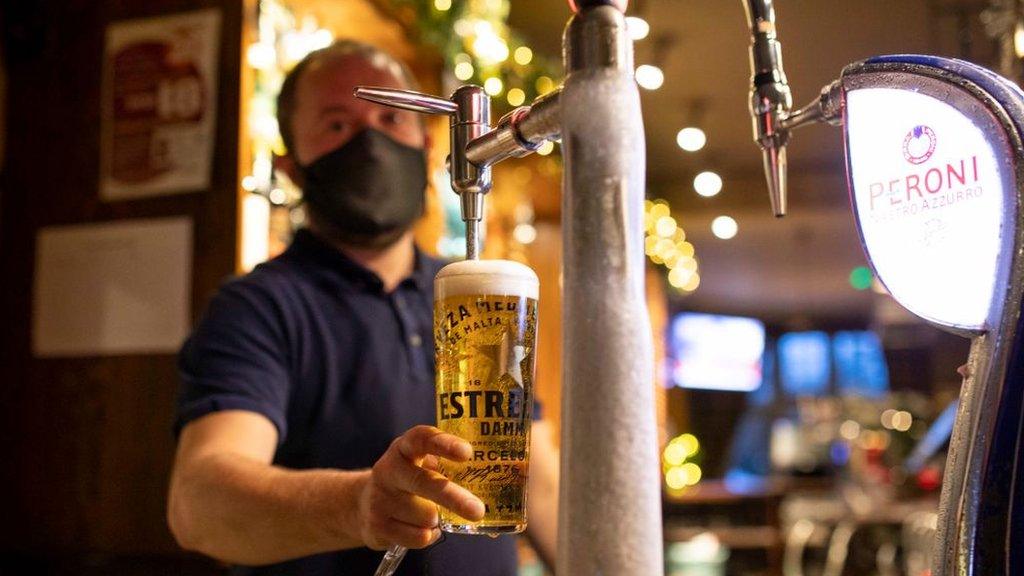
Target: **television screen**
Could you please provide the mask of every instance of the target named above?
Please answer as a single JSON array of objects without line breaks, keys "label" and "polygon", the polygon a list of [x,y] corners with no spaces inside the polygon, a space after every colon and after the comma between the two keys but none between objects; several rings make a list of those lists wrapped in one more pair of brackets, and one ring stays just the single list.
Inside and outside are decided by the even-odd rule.
[{"label": "television screen", "polygon": [[811,396],[822,395],[828,392],[831,367],[830,340],[828,333],[820,331],[809,331],[807,332],[790,332],[779,337],[777,345],[780,381],[783,390],[790,395],[799,396]]},{"label": "television screen", "polygon": [[670,325],[668,348],[669,373],[673,384],[685,388],[748,392],[758,388],[762,380],[762,359],[765,347],[765,329],[761,322],[752,318],[694,313],[680,313],[673,318]]},{"label": "television screen", "polygon": [[845,331],[836,333],[833,337],[833,350],[835,365],[837,387],[841,393],[872,397],[879,397],[888,392],[889,386],[888,372],[881,343],[877,335],[870,331]]}]

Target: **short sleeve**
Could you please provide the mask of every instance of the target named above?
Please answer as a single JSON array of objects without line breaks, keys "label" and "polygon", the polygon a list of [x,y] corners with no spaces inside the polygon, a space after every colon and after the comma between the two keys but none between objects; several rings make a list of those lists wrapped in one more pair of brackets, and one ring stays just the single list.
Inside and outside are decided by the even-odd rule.
[{"label": "short sleeve", "polygon": [[213,299],[204,315],[180,351],[178,363],[181,383],[177,404],[174,431],[177,436],[185,425],[210,413],[227,410],[244,410],[258,413],[268,418],[277,427],[279,446],[287,434],[286,414],[291,385],[285,330],[281,314],[268,289],[242,278],[225,285]]}]

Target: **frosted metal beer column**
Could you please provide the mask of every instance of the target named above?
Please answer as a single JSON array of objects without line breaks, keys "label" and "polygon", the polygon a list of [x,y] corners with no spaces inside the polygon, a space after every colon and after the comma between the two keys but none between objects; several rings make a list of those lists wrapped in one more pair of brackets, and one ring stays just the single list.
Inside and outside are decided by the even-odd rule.
[{"label": "frosted metal beer column", "polygon": [[644,297],[644,267],[642,213],[645,183],[645,147],[639,96],[633,76],[632,48],[621,11],[592,1],[571,20],[565,32],[564,51],[567,76],[562,90],[562,141],[565,166],[562,208],[564,242],[562,448],[558,574],[645,576],[663,573],[661,503],[653,388],[653,355],[648,313]]},{"label": "frosted metal beer column", "polygon": [[624,18],[625,1],[583,0],[571,4],[575,13],[564,32],[563,49],[566,76],[563,87],[509,113],[491,127],[487,97],[478,86],[462,86],[448,99],[402,90],[360,87],[356,96],[384,104],[421,112],[450,115],[452,135],[449,160],[453,189],[462,196],[463,219],[467,222],[467,255],[475,256],[477,224],[483,216],[483,197],[490,188],[490,166],[505,159],[529,155],[548,140],[562,140],[565,169],[563,179],[563,227],[564,239],[562,447],[558,567],[559,575],[649,576],[663,571],[659,468],[655,416],[651,335],[645,299],[642,211],[645,183],[645,146],[638,89],[633,78],[632,48]]}]

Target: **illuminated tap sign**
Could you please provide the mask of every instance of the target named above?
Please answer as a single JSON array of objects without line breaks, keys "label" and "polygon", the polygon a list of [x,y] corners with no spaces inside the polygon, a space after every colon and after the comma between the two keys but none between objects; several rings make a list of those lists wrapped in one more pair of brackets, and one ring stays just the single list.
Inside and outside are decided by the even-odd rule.
[{"label": "illuminated tap sign", "polygon": [[981,329],[985,324],[994,290],[1001,239],[1004,192],[999,160],[985,134],[970,118],[942,100],[911,90],[873,87],[849,90],[846,101],[846,128],[853,201],[866,250],[879,277],[896,300],[912,312],[936,323],[956,328]]}]

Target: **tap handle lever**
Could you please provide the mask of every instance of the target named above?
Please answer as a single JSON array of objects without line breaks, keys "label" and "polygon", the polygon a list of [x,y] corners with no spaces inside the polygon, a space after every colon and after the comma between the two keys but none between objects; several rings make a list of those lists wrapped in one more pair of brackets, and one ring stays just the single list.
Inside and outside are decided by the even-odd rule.
[{"label": "tap handle lever", "polygon": [[458,111],[458,105],[452,100],[414,91],[408,90],[367,86],[357,86],[354,91],[355,97],[384,105],[423,113],[432,114],[455,115]]}]

